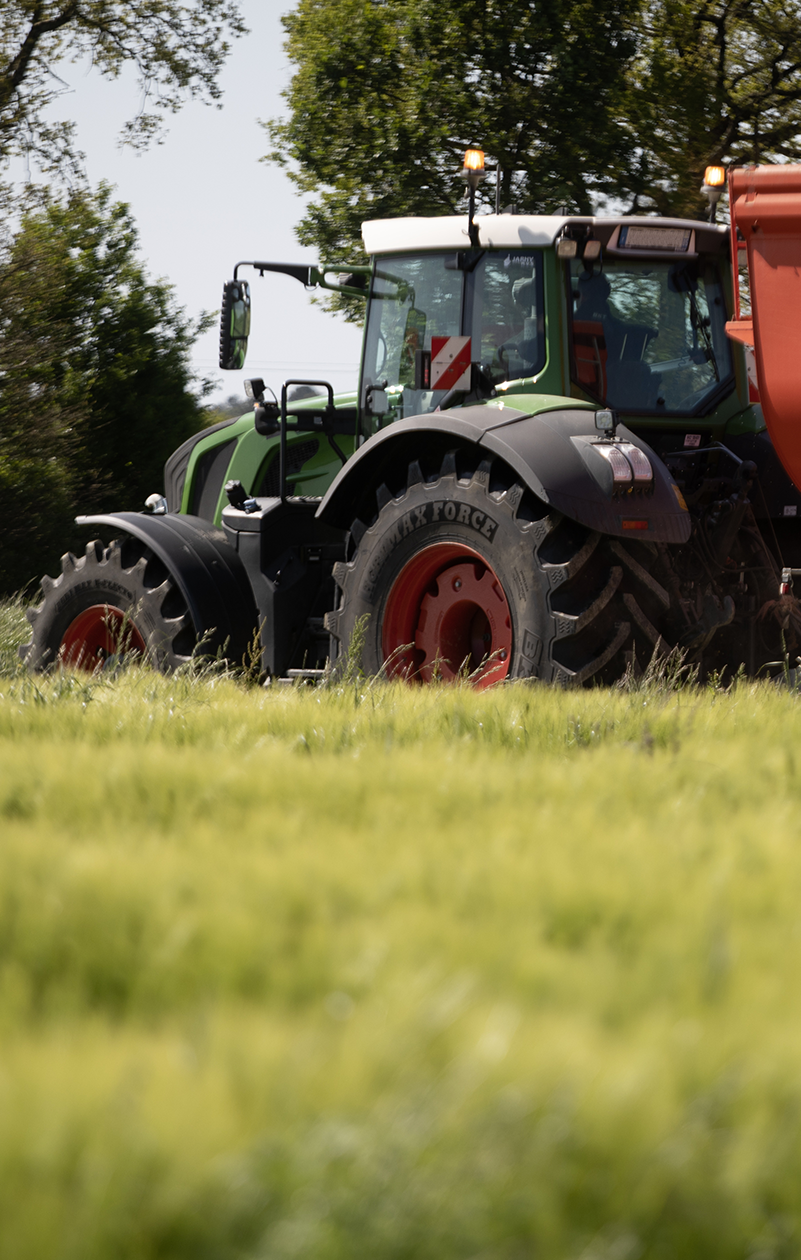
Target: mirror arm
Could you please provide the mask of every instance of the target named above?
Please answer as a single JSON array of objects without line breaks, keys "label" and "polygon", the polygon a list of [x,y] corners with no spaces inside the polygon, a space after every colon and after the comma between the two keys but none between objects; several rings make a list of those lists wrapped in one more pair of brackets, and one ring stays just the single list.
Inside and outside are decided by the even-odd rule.
[{"label": "mirror arm", "polygon": [[267,272],[286,274],[298,280],[307,287],[313,286],[315,282],[311,278],[313,268],[307,265],[303,265],[283,263],[274,263],[262,261],[241,261],[234,267],[234,279],[238,279],[238,271],[240,267],[253,267],[262,276]]},{"label": "mirror arm", "polygon": [[366,298],[369,287],[367,282],[363,288],[350,284],[333,283],[327,280],[326,276],[335,271],[352,276],[364,276],[368,281],[373,269],[368,265],[358,265],[342,264],[317,266],[251,260],[237,262],[232,277],[237,280],[240,267],[252,267],[262,278],[266,272],[284,274],[296,279],[307,288],[320,287],[354,297]]}]

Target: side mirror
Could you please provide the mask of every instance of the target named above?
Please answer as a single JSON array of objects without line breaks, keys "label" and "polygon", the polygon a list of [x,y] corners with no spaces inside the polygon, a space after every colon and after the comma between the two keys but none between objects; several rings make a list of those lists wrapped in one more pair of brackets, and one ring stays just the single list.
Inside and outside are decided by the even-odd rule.
[{"label": "side mirror", "polygon": [[227,370],[238,370],[244,367],[250,330],[251,304],[249,284],[245,281],[231,280],[224,284],[220,324],[220,340],[219,363],[221,368]]}]

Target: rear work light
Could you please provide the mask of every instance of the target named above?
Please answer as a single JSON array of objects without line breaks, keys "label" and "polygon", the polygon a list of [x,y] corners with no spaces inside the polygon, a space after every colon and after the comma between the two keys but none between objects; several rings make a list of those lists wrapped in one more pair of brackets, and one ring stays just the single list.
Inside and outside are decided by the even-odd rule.
[{"label": "rear work light", "polygon": [[619,445],[631,467],[635,485],[641,487],[650,486],[653,482],[653,469],[647,455],[638,447],[631,443],[626,442]]},{"label": "rear work light", "polygon": [[[611,492],[616,495],[652,491],[654,483],[654,472],[649,458],[639,447],[628,441],[602,440],[591,443],[591,450],[607,464],[612,473],[612,481]],[[605,488],[609,491],[608,482]]]},{"label": "rear work light", "polygon": [[620,446],[612,444],[606,445],[599,442],[594,448],[601,457],[609,464],[613,474],[614,490],[626,489],[632,484],[633,470]]}]

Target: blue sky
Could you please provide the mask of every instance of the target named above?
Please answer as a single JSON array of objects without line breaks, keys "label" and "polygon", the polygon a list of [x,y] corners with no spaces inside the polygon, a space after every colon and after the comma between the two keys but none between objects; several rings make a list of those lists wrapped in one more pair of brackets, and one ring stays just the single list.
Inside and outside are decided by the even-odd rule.
[{"label": "blue sky", "polygon": [[[221,110],[190,102],[169,123],[165,142],[140,156],[117,146],[121,125],[138,109],[139,95],[133,74],[110,83],[83,65],[60,65],[57,72],[71,87],[53,112],[77,122],[79,147],[85,151],[90,182],[109,181],[132,209],[140,234],[141,252],[151,277],[164,277],[174,286],[179,304],[193,315],[219,306],[222,285],[237,261],[250,258],[298,262],[317,262],[314,252],[298,244],[293,231],[304,205],[281,169],[258,161],[268,148],[268,137],[257,121],[277,116],[284,108],[280,93],[289,82],[290,68],[284,53],[280,15],[293,6],[285,0],[242,0],[241,7],[252,34],[235,42],[220,83],[224,91]],[[361,331],[315,306],[301,285],[286,276],[253,279],[253,328],[246,371],[222,373],[217,367],[217,330],[205,335],[195,346],[194,363],[198,374],[217,378],[213,399],[241,393],[245,376],[262,376],[276,391],[285,377],[303,375],[328,379],[337,391],[356,384]]]}]

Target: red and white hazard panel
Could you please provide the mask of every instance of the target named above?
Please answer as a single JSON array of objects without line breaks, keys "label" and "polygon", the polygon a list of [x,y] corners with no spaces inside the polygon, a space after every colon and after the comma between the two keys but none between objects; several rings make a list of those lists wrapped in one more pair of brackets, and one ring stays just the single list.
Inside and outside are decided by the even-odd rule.
[{"label": "red and white hazard panel", "polygon": [[431,363],[430,386],[431,390],[470,389],[471,338],[467,336],[432,336],[431,345]]}]

